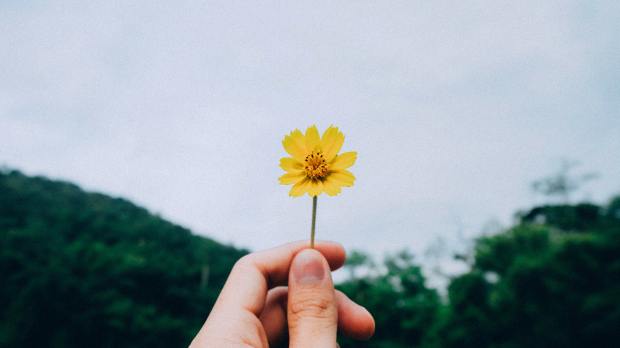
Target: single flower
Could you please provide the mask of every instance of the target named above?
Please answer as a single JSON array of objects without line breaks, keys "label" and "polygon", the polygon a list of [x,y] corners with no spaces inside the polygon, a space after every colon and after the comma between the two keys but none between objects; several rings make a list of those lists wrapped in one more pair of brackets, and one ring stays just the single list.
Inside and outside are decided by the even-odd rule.
[{"label": "single flower", "polygon": [[357,156],[357,152],[350,152],[338,153],[344,142],[344,135],[337,127],[331,126],[320,136],[317,127],[313,125],[307,128],[305,135],[297,128],[284,137],[283,142],[284,149],[292,157],[285,157],[280,160],[280,167],[287,172],[278,179],[281,185],[293,185],[289,193],[293,197],[301,196],[306,193],[314,198],[324,192],[331,196],[339,194],[343,186],[349,187],[354,184],[355,178],[347,169],[355,163]]}]

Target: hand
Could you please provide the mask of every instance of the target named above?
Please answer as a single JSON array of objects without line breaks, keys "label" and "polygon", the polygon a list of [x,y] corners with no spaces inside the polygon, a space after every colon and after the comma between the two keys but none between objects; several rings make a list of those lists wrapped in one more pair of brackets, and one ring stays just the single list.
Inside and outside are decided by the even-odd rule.
[{"label": "hand", "polygon": [[336,347],[337,328],[352,338],[367,339],[374,333],[374,320],[366,309],[355,303],[342,293],[334,289],[330,271],[337,269],[343,265],[345,258],[345,251],[339,244],[328,242],[318,242],[315,246],[317,250],[307,249],[307,242],[296,242],[272,249],[247,255],[240,259],[233,268],[207,320],[191,344],[191,348],[216,347],[258,347],[263,348],[287,345],[286,338],[290,347],[300,348],[309,347],[331,348]]}]

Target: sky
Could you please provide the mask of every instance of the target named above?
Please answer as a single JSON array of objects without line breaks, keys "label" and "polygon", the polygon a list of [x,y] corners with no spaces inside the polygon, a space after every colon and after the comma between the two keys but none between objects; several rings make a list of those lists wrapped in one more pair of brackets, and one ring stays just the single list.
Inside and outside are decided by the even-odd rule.
[{"label": "sky", "polygon": [[344,151],[357,150],[359,159],[351,171],[358,177],[355,185],[336,197],[319,196],[317,237],[341,242],[348,249],[362,249],[378,255],[408,247],[419,255],[441,241],[456,250],[491,226],[510,225],[514,212],[544,201],[530,191],[530,183],[557,170],[563,158],[580,162],[576,173],[595,172],[600,175],[572,198],[604,202],[620,188],[620,1],[296,1],[292,2],[198,1],[2,1],[0,9],[0,164],[34,174],[72,181],[89,190],[127,198],[172,221],[217,240],[255,250],[309,237],[311,198],[289,198],[287,186],[278,185],[279,158],[286,155],[280,143],[285,134],[296,128],[339,126],[346,136]]}]

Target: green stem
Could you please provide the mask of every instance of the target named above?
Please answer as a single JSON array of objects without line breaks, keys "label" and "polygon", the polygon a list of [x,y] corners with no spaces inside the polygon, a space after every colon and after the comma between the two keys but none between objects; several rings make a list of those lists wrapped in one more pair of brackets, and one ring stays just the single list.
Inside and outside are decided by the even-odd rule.
[{"label": "green stem", "polygon": [[312,215],[311,230],[311,234],[310,247],[314,249],[315,233],[316,220],[317,202],[317,196],[313,196],[312,207]]}]

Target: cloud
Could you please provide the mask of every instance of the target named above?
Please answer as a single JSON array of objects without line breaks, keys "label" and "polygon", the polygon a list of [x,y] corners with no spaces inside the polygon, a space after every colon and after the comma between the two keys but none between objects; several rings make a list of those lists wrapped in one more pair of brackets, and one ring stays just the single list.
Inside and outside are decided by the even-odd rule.
[{"label": "cloud", "polygon": [[341,241],[347,246],[380,252],[408,246],[420,252],[438,235],[452,236],[461,227],[471,237],[492,217],[507,222],[515,209],[534,203],[527,183],[553,170],[555,162],[566,156],[583,161],[583,167],[603,174],[585,193],[596,200],[620,190],[615,180],[620,174],[620,164],[610,159],[620,146],[620,124],[618,86],[618,22],[614,2],[581,3],[577,2],[372,3],[352,2],[344,4],[297,2],[289,4],[243,3],[151,2],[66,1],[3,5],[0,9],[0,40],[6,44],[0,58],[0,161],[37,173],[74,180],[90,189],[128,197],[171,219],[219,239],[255,249],[308,236],[310,199],[291,199],[277,182],[281,137],[291,129],[316,123],[322,128],[334,123],[348,135],[345,147],[359,151],[359,160],[354,169],[358,184],[337,198],[320,198],[318,236]]}]

